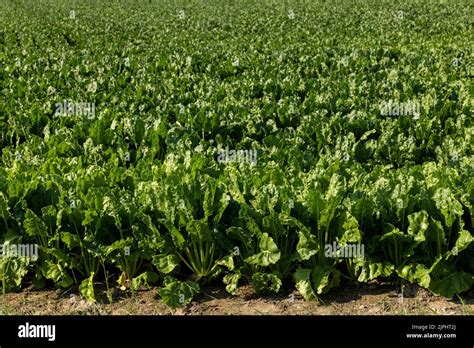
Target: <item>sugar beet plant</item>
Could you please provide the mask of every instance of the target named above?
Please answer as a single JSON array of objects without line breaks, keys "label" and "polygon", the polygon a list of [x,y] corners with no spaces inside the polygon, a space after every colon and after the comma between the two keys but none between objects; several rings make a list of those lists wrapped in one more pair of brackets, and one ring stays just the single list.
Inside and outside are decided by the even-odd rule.
[{"label": "sugar beet plant", "polygon": [[[23,286],[78,288],[84,297],[94,302],[98,285],[105,282],[134,291],[156,285],[161,298],[172,307],[186,305],[207,283],[223,284],[229,293],[238,294],[240,285],[251,284],[259,294],[278,293],[295,287],[308,301],[347,283],[377,280],[413,283],[449,298],[471,290],[474,280],[473,208],[474,204],[474,140],[472,90],[472,1],[305,1],[105,1],[4,1],[0,2],[0,241],[2,245],[0,276],[3,292],[20,290]],[[13,246],[37,244],[38,256],[7,253]]]}]

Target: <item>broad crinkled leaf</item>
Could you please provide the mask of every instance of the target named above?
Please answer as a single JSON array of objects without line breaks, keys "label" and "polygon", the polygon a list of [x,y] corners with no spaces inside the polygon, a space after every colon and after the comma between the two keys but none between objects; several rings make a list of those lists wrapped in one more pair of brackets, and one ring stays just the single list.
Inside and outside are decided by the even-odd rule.
[{"label": "broad crinkled leaf", "polygon": [[318,266],[312,269],[311,276],[311,283],[313,288],[317,294],[321,294],[325,293],[331,289],[338,286],[340,282],[340,271],[333,267],[324,265],[320,266]]},{"label": "broad crinkled leaf", "polygon": [[451,252],[456,255],[469,247],[471,243],[473,243],[474,239],[473,235],[469,232],[465,230],[461,230],[458,235],[458,237],[456,241],[455,246]]},{"label": "broad crinkled leaf", "polygon": [[158,280],[158,276],[156,273],[152,272],[144,272],[131,280],[131,289],[135,291],[139,289],[139,288],[143,286],[147,288],[151,288],[150,287],[149,283],[152,283],[157,281]]},{"label": "broad crinkled leaf", "polygon": [[304,269],[299,267],[294,275],[295,285],[300,294],[307,300],[312,300],[316,299],[316,294],[315,294],[311,284],[311,269]]},{"label": "broad crinkled leaf", "polygon": [[308,260],[314,255],[320,252],[320,247],[316,240],[314,236],[308,233],[300,232],[299,235],[299,239],[298,243],[296,247],[299,257],[300,256],[301,260]]},{"label": "broad crinkled leaf", "polygon": [[433,279],[431,282],[429,288],[433,293],[447,297],[452,298],[455,294],[459,294],[463,292],[468,291],[473,286],[474,282],[474,276],[465,272],[455,272],[442,279],[434,281]]},{"label": "broad crinkled leaf", "polygon": [[89,301],[94,302],[96,301],[95,296],[94,290],[93,281],[95,275],[93,271],[88,278],[84,279],[81,283],[79,287],[80,292],[84,298],[88,300]]},{"label": "broad crinkled leaf", "polygon": [[452,195],[451,191],[445,188],[439,188],[436,192],[433,198],[444,219],[444,221],[447,227],[451,227],[455,220],[462,216],[463,212],[462,206],[460,202]]},{"label": "broad crinkled leaf", "polygon": [[238,282],[241,278],[241,274],[239,273],[232,273],[225,275],[223,278],[223,283],[226,284],[226,291],[232,295],[236,295],[237,293]]},{"label": "broad crinkled leaf", "polygon": [[394,270],[394,266],[387,262],[375,262],[368,260],[361,260],[356,266],[356,272],[358,275],[358,282],[366,282],[374,279],[380,277],[388,277],[392,274]]},{"label": "broad crinkled leaf", "polygon": [[159,272],[166,274],[168,274],[175,270],[178,265],[179,265],[180,261],[179,257],[175,255],[171,254],[167,255],[157,255],[153,257],[152,262]]},{"label": "broad crinkled leaf", "polygon": [[191,237],[192,238],[197,241],[212,241],[212,233],[208,225],[207,221],[203,220],[193,220],[189,222],[187,226],[187,230]]},{"label": "broad crinkled leaf", "polygon": [[47,260],[41,265],[42,275],[43,273],[44,277],[51,280],[55,283],[64,288],[67,288],[73,284],[73,280],[64,268],[64,267],[51,261]]},{"label": "broad crinkled leaf", "polygon": [[224,266],[228,269],[232,271],[235,268],[233,256],[231,255],[227,255],[219,260],[216,264]]},{"label": "broad crinkled leaf", "polygon": [[402,267],[401,269],[397,269],[398,276],[411,282],[412,283],[417,283],[424,288],[428,288],[431,280],[430,273],[431,270],[422,264],[411,264]]},{"label": "broad crinkled leaf", "polygon": [[29,260],[27,258],[15,257],[17,258],[9,257],[0,257],[0,284],[5,287],[6,291],[14,290],[20,287],[22,282],[28,271]]},{"label": "broad crinkled leaf", "polygon": [[282,282],[278,275],[274,273],[264,273],[258,272],[252,275],[252,283],[257,293],[266,292],[270,291],[276,293],[278,293],[282,284]]},{"label": "broad crinkled leaf", "polygon": [[175,280],[175,281],[170,282],[164,287],[159,290],[159,294],[165,304],[166,304],[172,308],[176,308],[185,306],[190,303],[192,299],[199,291],[199,286],[197,283],[189,281],[185,282]]},{"label": "broad crinkled leaf", "polygon": [[268,266],[271,264],[275,264],[280,258],[281,254],[277,246],[271,237],[267,233],[263,233],[260,239],[259,245],[261,252],[260,252],[249,257],[245,260],[247,263],[257,265],[264,266]]},{"label": "broad crinkled leaf", "polygon": [[408,215],[409,224],[408,229],[408,234],[414,236],[414,241],[421,242],[425,240],[425,233],[428,229],[429,225],[427,212],[423,210],[419,212]]},{"label": "broad crinkled leaf", "polygon": [[47,236],[47,227],[43,221],[43,220],[38,217],[33,211],[29,210],[27,210],[25,217],[25,229],[27,234],[32,237],[41,237],[46,238]]}]

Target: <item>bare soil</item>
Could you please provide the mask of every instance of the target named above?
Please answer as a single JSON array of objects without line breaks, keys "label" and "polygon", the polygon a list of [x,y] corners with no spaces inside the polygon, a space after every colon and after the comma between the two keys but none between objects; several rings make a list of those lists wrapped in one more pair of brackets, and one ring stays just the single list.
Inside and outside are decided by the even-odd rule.
[{"label": "bare soil", "polygon": [[167,307],[160,299],[156,288],[134,292],[113,289],[108,297],[106,290],[99,287],[96,294],[97,302],[93,303],[84,300],[75,289],[65,290],[36,290],[28,288],[16,293],[8,293],[0,304],[0,314],[5,315],[430,315],[434,314],[441,315],[474,315],[474,291],[453,300],[432,295],[424,289],[412,285],[402,288],[393,285],[375,282],[361,285],[354,285],[332,290],[329,294],[320,296],[319,301],[306,302],[296,291],[290,291],[277,295],[265,296],[257,295],[250,285],[239,288],[239,296],[231,296],[220,286],[211,286],[203,287],[199,296],[187,307],[174,310]]}]

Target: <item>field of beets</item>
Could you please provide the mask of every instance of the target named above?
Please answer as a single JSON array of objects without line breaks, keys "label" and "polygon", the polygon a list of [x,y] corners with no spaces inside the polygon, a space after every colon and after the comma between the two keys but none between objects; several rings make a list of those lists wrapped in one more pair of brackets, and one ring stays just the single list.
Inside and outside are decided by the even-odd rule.
[{"label": "field of beets", "polygon": [[205,284],[221,284],[230,294],[238,294],[240,285],[249,284],[261,295],[296,288],[307,301],[349,283],[382,280],[396,284],[413,283],[448,298],[470,291],[474,283],[474,171],[473,2],[468,0],[411,1],[367,0],[174,0],[42,0],[0,0],[0,283],[4,293],[30,286],[37,288],[77,288],[87,300],[94,301],[98,283],[132,291],[155,286],[161,299],[172,308],[187,305]]}]

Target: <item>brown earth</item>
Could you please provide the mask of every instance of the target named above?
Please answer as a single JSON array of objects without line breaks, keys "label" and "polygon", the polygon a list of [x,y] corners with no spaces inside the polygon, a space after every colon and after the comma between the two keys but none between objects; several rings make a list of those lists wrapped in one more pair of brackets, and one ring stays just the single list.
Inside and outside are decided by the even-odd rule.
[{"label": "brown earth", "polygon": [[466,315],[474,315],[474,290],[460,298],[451,300],[433,295],[424,289],[411,285],[405,287],[401,296],[401,288],[394,285],[374,282],[357,286],[353,285],[332,290],[329,294],[320,296],[319,301],[306,302],[296,291],[270,296],[257,296],[250,285],[239,288],[239,296],[231,296],[220,286],[203,287],[199,296],[187,307],[175,310],[168,308],[159,298],[156,288],[132,293],[128,291],[113,289],[112,302],[109,301],[105,290],[98,290],[96,296],[98,301],[94,303],[87,302],[73,289],[64,291],[56,290],[35,290],[29,287],[18,293],[6,294],[0,305],[0,314],[5,315],[167,315],[330,315],[451,315],[457,314]]}]

